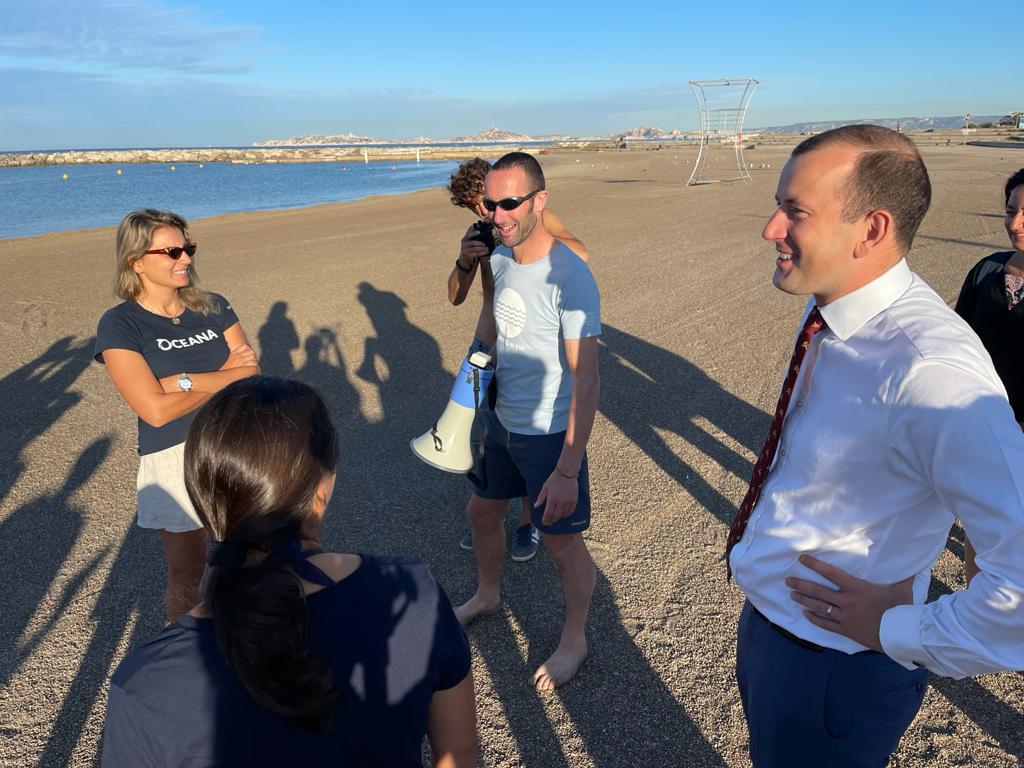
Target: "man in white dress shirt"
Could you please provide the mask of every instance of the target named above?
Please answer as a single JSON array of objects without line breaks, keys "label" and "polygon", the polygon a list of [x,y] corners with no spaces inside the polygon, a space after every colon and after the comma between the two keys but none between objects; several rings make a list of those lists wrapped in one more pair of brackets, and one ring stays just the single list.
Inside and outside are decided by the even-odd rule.
[{"label": "man in white dress shirt", "polygon": [[[1024,667],[1024,440],[990,359],[974,333],[903,260],[930,202],[930,182],[920,155],[907,137],[884,128],[859,124],[819,134],[798,145],[784,169],[777,190],[778,207],[762,233],[776,249],[775,286],[790,294],[812,294],[773,428],[729,539],[728,564],[747,598],[738,629],[737,672],[754,766],[884,766],[924,700],[928,671],[955,678]],[[931,569],[945,546],[953,518],[959,518],[976,549],[981,573],[965,589],[926,605]]]}]

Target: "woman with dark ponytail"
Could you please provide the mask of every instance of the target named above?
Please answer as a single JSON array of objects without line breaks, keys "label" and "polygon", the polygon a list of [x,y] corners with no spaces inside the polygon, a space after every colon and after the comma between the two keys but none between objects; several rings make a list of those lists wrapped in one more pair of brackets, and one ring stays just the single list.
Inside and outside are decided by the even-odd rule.
[{"label": "woman with dark ponytail", "polygon": [[185,481],[188,494],[211,540],[201,603],[124,659],[111,681],[103,755],[103,766],[311,765],[311,761],[340,766],[420,766],[423,735],[428,736],[436,766],[475,766],[476,746],[474,700],[468,643],[444,593],[421,560],[323,552],[319,542],[321,523],[334,487],[337,435],[321,396],[302,382],[256,376],[230,385],[211,398],[197,413],[185,445]]}]

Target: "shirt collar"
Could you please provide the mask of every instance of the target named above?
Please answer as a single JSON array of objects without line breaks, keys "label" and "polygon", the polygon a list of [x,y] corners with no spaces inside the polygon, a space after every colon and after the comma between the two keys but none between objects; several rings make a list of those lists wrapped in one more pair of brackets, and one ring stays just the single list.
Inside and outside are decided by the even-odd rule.
[{"label": "shirt collar", "polygon": [[909,289],[913,280],[913,275],[905,259],[901,260],[883,274],[864,286],[824,306],[819,307],[822,316],[835,336],[844,341],[853,335],[869,321],[890,306],[895,300]]}]

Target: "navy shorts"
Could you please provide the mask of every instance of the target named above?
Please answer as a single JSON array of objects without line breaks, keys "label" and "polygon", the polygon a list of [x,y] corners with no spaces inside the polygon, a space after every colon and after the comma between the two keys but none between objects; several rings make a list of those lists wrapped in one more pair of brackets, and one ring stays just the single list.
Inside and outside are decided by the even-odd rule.
[{"label": "navy shorts", "polygon": [[584,455],[577,480],[579,492],[578,501],[572,514],[549,525],[542,524],[544,508],[534,506],[544,484],[554,470],[563,448],[565,431],[547,435],[527,435],[507,432],[493,411],[481,409],[478,414],[483,440],[482,450],[478,452],[474,467],[469,476],[479,497],[493,500],[529,497],[532,524],[542,532],[550,534],[570,534],[584,531],[589,527],[591,505],[590,501],[587,459]]}]

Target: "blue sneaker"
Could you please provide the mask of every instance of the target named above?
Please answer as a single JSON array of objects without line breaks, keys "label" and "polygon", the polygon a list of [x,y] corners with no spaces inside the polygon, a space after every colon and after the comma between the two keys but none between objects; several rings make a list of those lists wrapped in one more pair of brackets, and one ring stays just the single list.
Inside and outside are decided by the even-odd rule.
[{"label": "blue sneaker", "polygon": [[528,523],[518,527],[515,534],[513,546],[511,547],[510,554],[511,559],[516,562],[525,562],[531,560],[536,554],[538,550],[540,542],[540,532],[531,524]]},{"label": "blue sneaker", "polygon": [[463,538],[460,540],[459,545],[463,550],[469,551],[473,551],[473,544],[472,535],[471,531],[467,531]]}]

